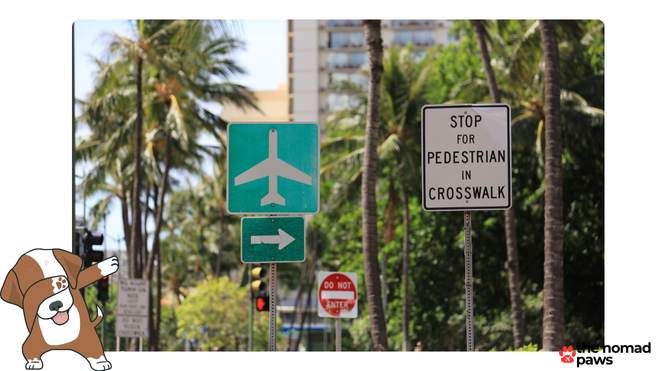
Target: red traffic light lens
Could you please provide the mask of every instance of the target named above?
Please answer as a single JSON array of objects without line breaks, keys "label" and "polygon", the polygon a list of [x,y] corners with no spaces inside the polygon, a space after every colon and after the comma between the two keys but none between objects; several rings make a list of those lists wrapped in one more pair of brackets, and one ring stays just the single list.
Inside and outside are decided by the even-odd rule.
[{"label": "red traffic light lens", "polygon": [[266,305],[266,304],[265,300],[261,297],[258,297],[256,302],[257,308],[257,310],[262,311]]}]

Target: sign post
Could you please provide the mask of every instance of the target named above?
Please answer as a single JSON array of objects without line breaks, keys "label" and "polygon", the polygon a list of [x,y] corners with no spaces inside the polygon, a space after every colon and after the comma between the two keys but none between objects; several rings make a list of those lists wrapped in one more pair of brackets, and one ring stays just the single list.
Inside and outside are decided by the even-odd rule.
[{"label": "sign post", "polygon": [[341,351],[341,318],[357,318],[357,273],[325,272],[318,272],[318,279],[319,284],[318,291],[318,301],[319,299],[318,313],[319,317],[334,317],[336,320],[336,351]]},{"label": "sign post", "polygon": [[317,214],[320,206],[319,177],[320,161],[320,130],[316,123],[260,122],[255,123],[230,123],[227,127],[227,184],[227,211],[231,214],[266,214],[270,217],[253,218],[243,218],[241,222],[241,259],[243,263],[268,263],[270,267],[269,291],[270,295],[270,351],[276,351],[276,263],[301,262],[305,260],[306,227],[303,217],[287,217],[275,216],[281,214]]},{"label": "sign post", "polygon": [[467,351],[474,351],[473,332],[473,297],[471,215],[471,210],[487,210],[508,209],[512,206],[511,145],[511,113],[510,106],[506,104],[466,104],[462,105],[427,105],[422,108],[422,138],[423,208],[427,211],[464,211],[466,317]]}]

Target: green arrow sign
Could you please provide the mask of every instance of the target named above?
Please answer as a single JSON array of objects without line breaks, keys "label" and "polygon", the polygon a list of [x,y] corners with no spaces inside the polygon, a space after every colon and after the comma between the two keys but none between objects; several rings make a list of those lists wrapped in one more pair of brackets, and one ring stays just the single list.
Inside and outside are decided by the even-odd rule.
[{"label": "green arrow sign", "polygon": [[229,213],[240,214],[288,214],[317,213],[319,209],[319,126],[314,123],[283,123],[230,123],[227,128],[228,136],[228,147],[227,166],[228,170],[227,207]]},{"label": "green arrow sign", "polygon": [[303,217],[244,217],[241,222],[241,259],[243,263],[271,263],[294,262],[303,262],[305,259],[305,229]]}]

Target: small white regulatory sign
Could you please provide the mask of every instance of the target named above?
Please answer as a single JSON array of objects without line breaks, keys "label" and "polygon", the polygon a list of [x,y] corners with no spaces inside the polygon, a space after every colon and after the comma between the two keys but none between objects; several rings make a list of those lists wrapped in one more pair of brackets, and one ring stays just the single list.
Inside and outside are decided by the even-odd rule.
[{"label": "small white regulatory sign", "polygon": [[508,104],[466,104],[464,105],[427,105],[422,108],[422,166],[423,208],[427,211],[447,211],[507,209],[511,207],[512,184],[511,169],[511,110]]},{"label": "small white regulatory sign", "polygon": [[116,337],[148,337],[148,303],[149,281],[140,279],[119,279],[117,293],[117,314],[115,328]]}]

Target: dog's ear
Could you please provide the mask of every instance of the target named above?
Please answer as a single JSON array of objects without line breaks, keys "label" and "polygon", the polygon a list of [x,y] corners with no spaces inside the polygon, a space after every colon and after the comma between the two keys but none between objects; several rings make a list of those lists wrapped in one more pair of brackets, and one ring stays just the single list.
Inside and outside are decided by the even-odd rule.
[{"label": "dog's ear", "polygon": [[71,288],[75,289],[77,286],[78,275],[80,272],[82,265],[82,261],[80,257],[64,250],[58,249],[53,249],[53,253],[55,257],[60,263],[64,269],[67,275]]},{"label": "dog's ear", "polygon": [[2,288],[0,295],[3,300],[9,303],[14,304],[22,308],[23,296],[21,292],[18,284],[18,280],[15,273],[12,268],[7,276]]}]

